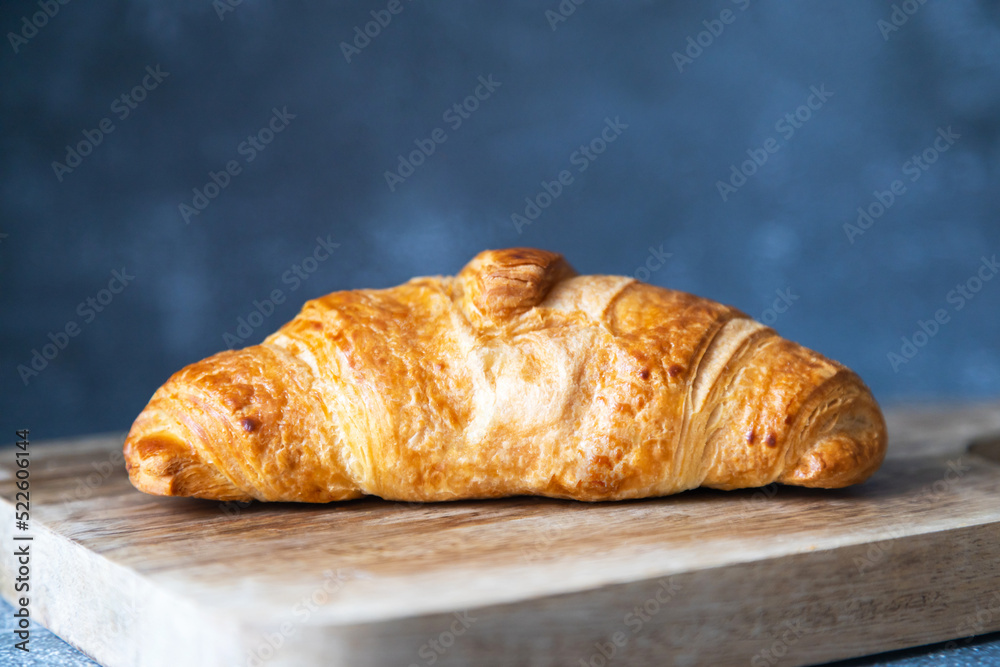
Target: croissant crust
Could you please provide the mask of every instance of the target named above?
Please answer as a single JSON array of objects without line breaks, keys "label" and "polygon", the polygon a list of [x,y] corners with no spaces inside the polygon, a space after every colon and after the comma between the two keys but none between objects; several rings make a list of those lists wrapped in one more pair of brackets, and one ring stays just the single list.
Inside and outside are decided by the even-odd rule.
[{"label": "croissant crust", "polygon": [[779,483],[812,487],[839,488],[866,480],[883,461],[887,440],[883,415],[867,387],[853,371],[789,340],[730,306],[619,276],[579,275],[557,254],[533,248],[482,251],[457,276],[416,278],[391,289],[335,292],[306,303],[300,314],[258,345],[221,352],[178,371],[157,391],[131,428],[123,449],[132,484],[146,493],[228,500],[327,502],[370,494],[393,500],[430,501],[528,494],[596,501],[667,495],[700,486],[729,489]]}]

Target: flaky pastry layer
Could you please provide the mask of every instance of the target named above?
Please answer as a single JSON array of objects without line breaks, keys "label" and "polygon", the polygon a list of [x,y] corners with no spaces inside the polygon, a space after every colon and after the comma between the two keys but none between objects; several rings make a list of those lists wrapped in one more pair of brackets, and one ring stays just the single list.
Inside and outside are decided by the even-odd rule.
[{"label": "flaky pastry layer", "polygon": [[617,276],[578,276],[558,253],[518,248],[479,253],[456,277],[419,277],[392,289],[341,291],[307,302],[298,316],[258,345],[222,352],[180,370],[158,389],[129,432],[124,449],[131,482],[145,493],[227,500],[327,502],[370,494],[393,500],[434,501],[528,494],[593,501],[662,496],[701,486],[730,489],[780,483],[814,487],[839,488],[866,480],[883,461],[887,440],[884,419],[868,388],[852,370],[782,337],[733,308],[706,299]]}]

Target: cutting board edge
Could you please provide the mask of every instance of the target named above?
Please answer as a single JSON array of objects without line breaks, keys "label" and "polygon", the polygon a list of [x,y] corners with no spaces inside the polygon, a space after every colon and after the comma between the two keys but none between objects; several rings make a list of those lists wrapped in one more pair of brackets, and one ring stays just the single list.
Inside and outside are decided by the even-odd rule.
[{"label": "cutting board edge", "polygon": [[[410,664],[428,644],[419,642],[446,633],[464,611],[477,620],[496,613],[495,625],[508,630],[507,642],[490,631],[474,640],[488,643],[475,655],[441,655],[439,665],[468,664],[471,657],[478,664],[495,664],[486,657],[502,660],[504,665],[525,654],[520,652],[529,641],[558,642],[568,634],[582,632],[574,614],[588,606],[605,609],[624,604],[619,612],[643,598],[634,592],[649,589],[663,588],[663,580],[680,579],[679,591],[696,590],[704,597],[694,607],[711,619],[728,600],[712,595],[751,579],[762,570],[770,574],[770,594],[779,597],[762,605],[769,611],[803,607],[807,641],[775,644],[783,633],[787,618],[759,624],[760,640],[735,636],[704,636],[697,642],[685,643],[684,635],[706,625],[685,606],[656,618],[659,634],[681,627],[681,642],[667,642],[665,636],[653,641],[649,659],[686,652],[700,659],[710,654],[714,665],[743,665],[760,655],[762,664],[769,664],[763,651],[776,646],[787,652],[779,661],[782,665],[808,665],[951,640],[1000,630],[1000,571],[991,574],[984,563],[1000,558],[1000,522],[990,522],[986,541],[972,526],[915,535],[693,571],[666,577],[656,577],[511,603],[385,619],[373,623],[305,626],[304,631],[316,643],[330,642],[321,653],[343,656],[344,664]],[[890,555],[872,571],[877,575],[855,583],[858,594],[844,602],[799,590],[794,595],[780,589],[781,573],[793,559],[810,560],[809,567],[822,569],[834,561],[847,568],[875,547]],[[945,567],[938,574],[946,580],[916,577],[923,551],[945,552],[955,562],[977,550],[979,569],[974,575]],[[581,655],[559,655],[555,664],[577,665],[597,648],[595,641],[607,646],[616,630],[620,630],[623,622],[607,622],[588,638],[572,644],[582,647]],[[746,619],[754,619],[753,596],[737,596],[727,603]],[[898,633],[888,636],[868,621],[876,614],[893,615]],[[267,661],[268,666],[327,664],[304,661],[298,653],[277,654],[281,659]],[[259,640],[253,650],[262,647],[277,628],[259,625],[249,632]],[[754,646],[757,652],[721,654],[719,646],[734,643]],[[975,620],[983,599],[993,615],[984,622]],[[405,639],[388,654],[379,653],[387,640]],[[988,583],[989,591],[965,596],[960,593]],[[848,632],[867,633],[862,643],[851,643]],[[344,653],[345,645],[353,645],[355,652]],[[840,583],[824,584],[835,590]],[[912,602],[930,600],[921,606]],[[725,635],[725,626],[715,631]]]},{"label": "cutting board edge", "polygon": [[[143,659],[143,653],[136,653],[137,647],[148,650],[151,645],[158,652],[177,648],[172,641],[164,639],[162,631],[178,625],[180,620],[201,619],[202,623],[234,632],[239,628],[238,620],[218,616],[214,609],[202,607],[164,588],[140,573],[115,562],[44,526],[32,525],[33,562],[45,563],[44,567],[34,566],[31,574],[33,582],[30,609],[32,618],[82,652],[106,667],[132,667],[160,664]],[[198,660],[207,655],[214,661],[208,664],[232,664],[237,654],[234,647],[219,646],[209,641],[181,643],[183,654],[174,658],[177,664],[199,664]],[[0,595],[10,603],[14,602],[10,576],[12,552],[2,550],[0,558]],[[0,539],[7,543],[12,539],[12,522],[5,522],[0,529]],[[0,499],[5,516],[11,506],[6,499]],[[45,593],[59,589],[62,599]],[[109,598],[119,603],[116,607],[110,603]],[[132,641],[123,641],[132,632]],[[130,613],[122,615],[120,609],[127,609]],[[173,637],[187,636],[178,632]],[[160,646],[155,638],[160,635]]]}]

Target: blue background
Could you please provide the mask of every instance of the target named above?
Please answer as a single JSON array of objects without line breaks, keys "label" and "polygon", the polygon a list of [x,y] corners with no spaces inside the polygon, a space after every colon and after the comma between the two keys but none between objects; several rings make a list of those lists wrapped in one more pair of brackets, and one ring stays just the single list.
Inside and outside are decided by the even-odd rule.
[{"label": "blue background", "polygon": [[[562,251],[581,272],[634,274],[656,249],[671,255],[648,281],[730,303],[774,325],[780,333],[856,368],[883,402],[1000,396],[1000,280],[990,281],[958,312],[947,293],[974,276],[983,258],[1000,252],[1000,4],[983,1],[927,2],[888,33],[893,7],[887,2],[746,2],[581,4],[565,21],[549,23],[557,2],[456,3],[402,2],[403,10],[348,62],[340,46],[388,3],[244,2],[220,17],[210,1],[67,3],[15,52],[8,36],[1,46],[0,237],[0,433],[29,426],[32,439],[127,428],[158,385],[179,368],[226,347],[223,336],[276,288],[287,298],[248,337],[253,344],[294,316],[305,300],[334,290],[395,285],[415,275],[452,273],[483,248],[527,245]],[[520,234],[510,218],[565,168],[574,181]],[[239,161],[240,173],[188,224],[178,209],[231,160]],[[898,178],[907,190],[852,244],[843,228]],[[391,190],[384,176],[437,127],[448,137],[405,181]],[[949,320],[897,373],[886,358],[941,308]],[[60,182],[52,166],[106,117],[115,129]],[[772,138],[779,148],[724,202],[716,184]],[[18,369],[72,321],[81,329],[38,375],[22,381]],[[284,107],[296,117],[250,163],[238,147]],[[607,117],[629,126],[581,174],[572,153],[599,135]],[[89,322],[77,308],[123,268],[136,278]],[[908,160],[932,146],[940,127],[961,137],[913,182],[903,169]],[[490,76],[500,84],[456,130],[442,115]],[[157,66],[169,73],[125,119],[112,103]],[[295,290],[284,276],[314,251],[318,236],[340,245]],[[775,124],[807,102],[812,86],[833,92],[826,100],[788,137]],[[0,12],[2,33],[18,32],[37,4],[9,1]],[[784,313],[768,313],[779,289],[797,297]]]}]

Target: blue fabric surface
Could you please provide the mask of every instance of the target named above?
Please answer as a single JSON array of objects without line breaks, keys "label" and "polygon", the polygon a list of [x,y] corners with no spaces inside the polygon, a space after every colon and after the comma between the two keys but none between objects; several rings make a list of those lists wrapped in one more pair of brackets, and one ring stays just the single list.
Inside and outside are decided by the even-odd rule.
[{"label": "blue fabric surface", "polygon": [[12,638],[17,625],[13,615],[15,610],[6,600],[0,599],[0,635],[3,639],[0,643],[0,665],[23,667],[94,667],[98,664],[51,632],[36,623],[32,623],[29,640],[27,646],[29,650],[25,652],[15,647],[14,643],[22,640]]}]

